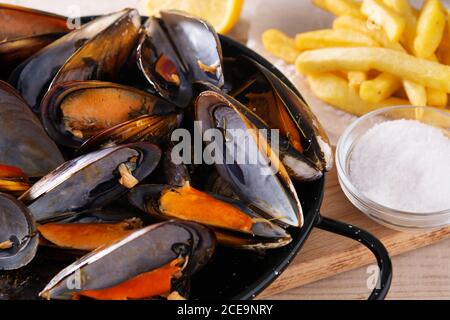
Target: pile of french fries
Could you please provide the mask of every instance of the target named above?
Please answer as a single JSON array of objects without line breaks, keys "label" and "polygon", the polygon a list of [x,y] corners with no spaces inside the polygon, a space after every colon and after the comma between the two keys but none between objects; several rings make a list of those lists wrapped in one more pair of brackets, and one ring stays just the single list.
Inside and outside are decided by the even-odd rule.
[{"label": "pile of french fries", "polygon": [[336,15],[332,28],[297,34],[295,39],[275,29],[266,30],[262,36],[262,41],[267,51],[291,64],[295,64],[298,71],[306,76],[311,89],[317,97],[329,104],[356,115],[361,115],[385,106],[402,105],[429,106],[448,110],[448,93],[450,93],[450,46],[449,17],[450,13],[439,0],[425,0],[420,11],[411,6],[408,0],[313,0],[315,5]]}]

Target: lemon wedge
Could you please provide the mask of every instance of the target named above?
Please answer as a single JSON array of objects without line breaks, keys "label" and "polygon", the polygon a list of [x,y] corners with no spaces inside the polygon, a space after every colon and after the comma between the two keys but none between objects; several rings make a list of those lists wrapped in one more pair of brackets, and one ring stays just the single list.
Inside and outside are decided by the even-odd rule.
[{"label": "lemon wedge", "polygon": [[172,10],[172,9],[184,11],[209,22],[215,29],[219,33],[223,34],[229,32],[234,26],[238,22],[243,5],[244,0],[146,0],[145,8],[148,16],[159,15],[159,12],[163,10]]}]

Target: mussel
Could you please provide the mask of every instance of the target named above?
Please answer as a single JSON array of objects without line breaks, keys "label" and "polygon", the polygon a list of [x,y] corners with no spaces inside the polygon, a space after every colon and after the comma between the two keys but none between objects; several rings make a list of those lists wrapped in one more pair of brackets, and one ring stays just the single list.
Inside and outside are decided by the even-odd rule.
[{"label": "mussel", "polygon": [[61,16],[17,6],[4,4],[0,4],[0,63],[2,66],[0,73],[0,78],[6,78],[13,69],[19,64],[38,51],[65,34],[68,30],[66,18]]},{"label": "mussel", "polygon": [[70,299],[83,297],[87,298],[109,300],[121,300],[179,296],[174,291],[176,283],[191,276],[204,266],[210,259],[215,249],[215,235],[208,229],[198,224],[169,221],[141,229],[114,243],[109,246],[94,251],[66,268],[53,278],[40,294],[41,297],[49,299]]},{"label": "mussel", "polygon": [[8,40],[0,42],[0,63],[2,66],[0,73],[0,79],[6,79],[17,66],[28,58],[40,50],[64,35],[64,33],[53,33],[49,34],[39,35],[28,38]]},{"label": "mussel", "polygon": [[161,96],[183,108],[187,107],[191,102],[193,98],[192,84],[197,81],[206,81],[220,88],[224,83],[221,45],[217,34],[211,26],[206,22],[183,13],[175,11],[162,11],[160,18],[150,17],[144,26],[144,31],[137,51],[138,65],[150,83]]},{"label": "mussel", "polygon": [[12,5],[4,4],[0,4],[0,30],[1,40],[6,40],[22,38],[45,34],[58,33],[68,31],[67,22],[67,18],[54,14],[33,9]]},{"label": "mussel", "polygon": [[48,137],[39,120],[31,111],[27,104],[11,86],[4,82],[0,81],[0,164],[11,166],[18,168],[25,173],[25,175],[32,178],[41,177],[48,173],[64,162],[62,155],[53,141]]},{"label": "mussel", "polygon": [[92,251],[100,247],[105,246],[117,240],[122,238],[143,227],[142,221],[137,218],[133,218],[120,221],[73,222],[69,223],[65,222],[56,222],[39,225],[37,229],[40,235],[40,244],[49,247],[53,247],[62,249],[84,251]]},{"label": "mussel", "polygon": [[140,117],[120,124],[105,130],[90,138],[82,145],[78,151],[80,154],[109,146],[141,141],[145,141],[157,144],[165,144],[170,141],[171,133],[180,126],[183,117],[183,113],[170,113],[172,114],[160,115],[149,115]]},{"label": "mussel", "polygon": [[219,240],[226,239],[223,243],[230,246],[245,249],[263,249],[278,248],[289,244],[292,240],[290,236],[285,230],[265,219],[238,200],[230,199],[201,191],[187,183],[182,186],[154,185],[142,185],[131,190],[128,197],[131,203],[141,210],[161,219],[177,219],[185,221],[192,221],[206,225],[215,230]]},{"label": "mussel", "polygon": [[[139,15],[136,10],[130,9],[126,9],[121,11],[107,15],[102,16],[90,22],[60,38],[41,50],[17,67],[11,75],[9,81],[20,93],[36,113],[39,113],[40,100],[47,90],[50,84],[63,65],[80,50],[86,51],[84,45],[99,36],[105,31],[109,34],[117,30],[125,32],[121,26],[126,25],[130,27],[130,33],[134,34],[136,29],[140,27],[140,20]],[[87,55],[85,60],[86,66],[82,66],[82,71],[83,75],[87,75],[98,74],[95,70],[101,65],[100,71],[109,72],[110,66],[117,65],[125,54],[120,53],[118,62],[107,66],[103,64],[113,58],[109,58],[99,63],[96,59],[100,57],[94,57]],[[107,41],[115,45],[121,45],[115,41]],[[114,48],[112,52],[116,53],[118,48]],[[106,47],[104,43],[99,47]],[[89,53],[96,54],[95,50]]]},{"label": "mussel", "polygon": [[28,209],[22,203],[11,196],[0,193],[0,270],[11,270],[20,268],[28,264],[34,257],[36,253],[38,244],[38,237],[36,233],[36,228],[35,223]]},{"label": "mussel", "polygon": [[123,11],[121,16],[109,27],[105,29],[77,50],[64,64],[55,76],[49,88],[51,88],[60,83],[76,80],[105,80],[112,81],[117,80],[122,69],[136,45],[138,40],[139,31],[141,26],[141,19],[137,10],[133,9],[128,9]]},{"label": "mussel", "polygon": [[301,227],[303,223],[303,217],[302,208],[293,184],[284,166],[279,159],[275,151],[269,143],[267,131],[265,137],[263,131],[251,121],[254,117],[250,110],[231,97],[214,91],[205,91],[199,95],[196,101],[196,120],[200,122],[203,134],[212,129],[219,130],[220,137],[215,137],[206,147],[216,152],[215,165],[221,177],[230,184],[239,197],[258,209],[267,218],[282,224],[297,227]]},{"label": "mussel", "polygon": [[229,94],[249,108],[254,113],[271,129],[278,129],[280,133],[280,156],[291,177],[304,181],[319,179],[325,171],[329,171],[333,165],[332,150],[327,135],[318,120],[304,100],[294,92],[268,69],[250,58],[241,56],[234,63],[234,71],[230,68],[233,75],[234,88]]},{"label": "mussel", "polygon": [[[121,129],[115,128],[103,134],[100,139],[115,133],[119,136],[123,130],[131,128],[137,124],[141,130],[149,127],[150,123],[158,122],[159,126],[154,131],[162,129],[162,124],[166,124],[162,134],[177,126],[179,119],[174,106],[157,96],[152,95],[134,88],[113,83],[97,81],[72,81],[57,85],[46,94],[41,105],[41,118],[47,132],[52,139],[62,145],[72,148],[79,148],[86,140],[118,125]],[[146,115],[168,115],[172,115],[167,117],[139,119],[135,122],[131,120]]]},{"label": "mussel", "polygon": [[88,209],[102,207],[118,197],[147,177],[155,168],[160,160],[161,154],[159,147],[149,143],[142,142],[109,148],[87,154],[65,163],[36,183],[19,198],[29,207],[36,221],[43,223],[44,221],[65,218],[67,213],[79,212]]},{"label": "mussel", "polygon": [[20,195],[31,187],[27,177],[21,169],[13,166],[9,166],[0,164],[0,192],[8,193],[15,195]]}]

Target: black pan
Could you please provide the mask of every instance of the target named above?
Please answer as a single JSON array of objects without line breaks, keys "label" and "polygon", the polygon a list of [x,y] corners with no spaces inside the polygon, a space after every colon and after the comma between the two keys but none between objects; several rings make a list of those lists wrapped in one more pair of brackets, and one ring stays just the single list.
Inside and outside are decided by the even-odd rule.
[{"label": "black pan", "polygon": [[[218,249],[210,264],[192,279],[191,299],[209,300],[228,299],[253,299],[277,278],[288,266],[298,254],[314,227],[353,239],[366,246],[376,257],[380,270],[379,286],[370,295],[369,299],[378,300],[384,299],[390,287],[392,276],[392,266],[387,250],[379,240],[367,232],[356,227],[320,216],[320,209],[324,195],[325,177],[320,180],[312,183],[295,185],[302,203],[305,220],[304,226],[299,230],[292,229],[293,242],[284,248],[259,253],[222,248]],[[37,294],[54,275],[69,263],[62,263],[42,258],[38,256],[32,264],[18,271],[0,273],[0,299],[37,299]],[[269,69],[291,88],[301,96],[297,90],[287,78],[269,62],[258,54],[239,43],[225,36],[220,36],[224,57],[236,57],[242,55],[247,55]],[[323,268],[329,267],[324,264]]]}]

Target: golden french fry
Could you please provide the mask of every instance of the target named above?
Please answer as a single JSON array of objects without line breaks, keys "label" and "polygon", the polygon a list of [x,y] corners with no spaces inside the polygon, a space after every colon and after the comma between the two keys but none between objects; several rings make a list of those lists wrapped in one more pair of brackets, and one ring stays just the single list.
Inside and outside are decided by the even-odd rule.
[{"label": "golden french fry", "polygon": [[295,39],[296,48],[300,51],[329,47],[343,47],[366,46],[379,46],[379,44],[370,37],[358,32],[347,30],[338,30],[327,29],[323,30],[320,30],[302,33],[298,34]]},{"label": "golden french fry", "polygon": [[358,116],[364,115],[364,114],[383,107],[395,105],[404,105],[409,103],[403,99],[391,98],[378,103],[369,103],[361,99],[357,92],[350,88],[346,80],[330,73],[325,73],[323,74],[308,75],[307,77],[309,85],[315,96],[329,104],[334,106],[342,110]]},{"label": "golden french fry", "polygon": [[426,58],[430,57],[438,48],[443,36],[446,22],[446,17],[444,9],[440,1],[438,0],[427,0],[424,5],[417,23],[417,32],[414,44],[414,54],[419,57]]},{"label": "golden french fry", "polygon": [[446,40],[443,40],[442,43],[438,49],[436,53],[436,55],[441,63],[446,65],[450,65],[450,42]]},{"label": "golden french fry", "polygon": [[366,20],[358,18],[351,16],[342,16],[335,19],[333,23],[333,29],[342,31],[349,30],[362,33],[371,38],[384,47],[386,47],[391,44],[391,43],[382,29],[374,28],[369,28],[368,23]]},{"label": "golden french fry", "polygon": [[[398,43],[391,42],[387,37],[384,31],[380,29],[372,29],[368,28],[367,23],[363,20],[348,16],[343,16],[335,19],[333,27],[339,29],[347,29],[358,30],[366,35],[370,36],[384,47],[390,49],[406,53],[408,52]],[[408,97],[412,105],[423,106],[427,105],[427,93],[425,87],[423,86],[408,80],[402,80],[403,86]],[[448,56],[450,63],[450,53]]]},{"label": "golden french fry", "polygon": [[413,8],[410,4],[408,0],[382,0],[385,4],[399,13],[402,13],[406,15],[415,15]]},{"label": "golden french fry", "polygon": [[362,4],[361,9],[362,13],[372,22],[384,29],[389,39],[393,42],[399,42],[400,38],[401,38],[406,27],[406,20],[402,16],[392,9],[384,4],[381,0],[364,0]]},{"label": "golden french fry", "polygon": [[385,48],[365,47],[367,48],[330,48],[307,51],[301,54],[296,61],[296,66],[298,71],[304,74],[326,72],[330,72],[338,70],[351,71],[368,71],[372,69],[393,74],[400,78],[415,82],[424,86],[433,88],[450,93],[450,66],[443,65],[438,63],[411,56],[405,53]]},{"label": "golden french fry", "polygon": [[410,101],[411,105],[418,106],[426,106],[427,104],[427,95],[426,88],[422,85],[416,83],[416,82],[405,80],[403,80],[403,86],[407,95],[409,101]]},{"label": "golden french fry", "polygon": [[401,81],[399,78],[388,73],[382,73],[374,79],[365,81],[361,84],[359,92],[361,99],[368,102],[373,103],[378,103],[388,98],[401,87]]},{"label": "golden french fry", "polygon": [[410,4],[408,0],[383,0],[386,5],[391,8],[404,17],[406,24],[403,37],[403,43],[412,53],[414,46],[414,42],[416,35],[417,18],[416,13]]},{"label": "golden french fry", "polygon": [[359,90],[361,83],[362,83],[367,80],[368,77],[366,72],[360,72],[358,71],[354,72],[350,71],[352,72],[348,72],[347,76],[349,84],[350,87],[356,91],[360,91]]},{"label": "golden french fry", "polygon": [[330,12],[336,16],[347,15],[363,18],[362,12],[361,14],[359,5],[356,1],[348,0],[313,0],[314,4],[318,7]]},{"label": "golden french fry", "polygon": [[[448,100],[448,96],[446,92],[432,88],[426,88],[427,101],[427,105],[436,107],[440,108],[444,108],[447,106]],[[431,61],[438,62],[439,64],[439,60],[437,56],[433,54],[429,59]]]},{"label": "golden french fry", "polygon": [[[444,34],[439,47],[436,52],[436,55],[439,61],[444,64],[449,65],[450,65],[450,37],[449,26],[450,22],[448,22],[444,30]],[[450,19],[450,13],[449,11],[449,15],[448,19]]]},{"label": "golden french fry", "polygon": [[431,88],[426,88],[427,100],[427,104],[430,106],[441,108],[445,108],[447,106],[448,102],[448,97],[447,93],[442,91]]},{"label": "golden french fry", "polygon": [[288,63],[295,64],[296,59],[300,53],[295,46],[295,40],[282,32],[276,29],[270,29],[265,31],[262,35],[262,42],[266,50],[275,56],[282,59]]}]

